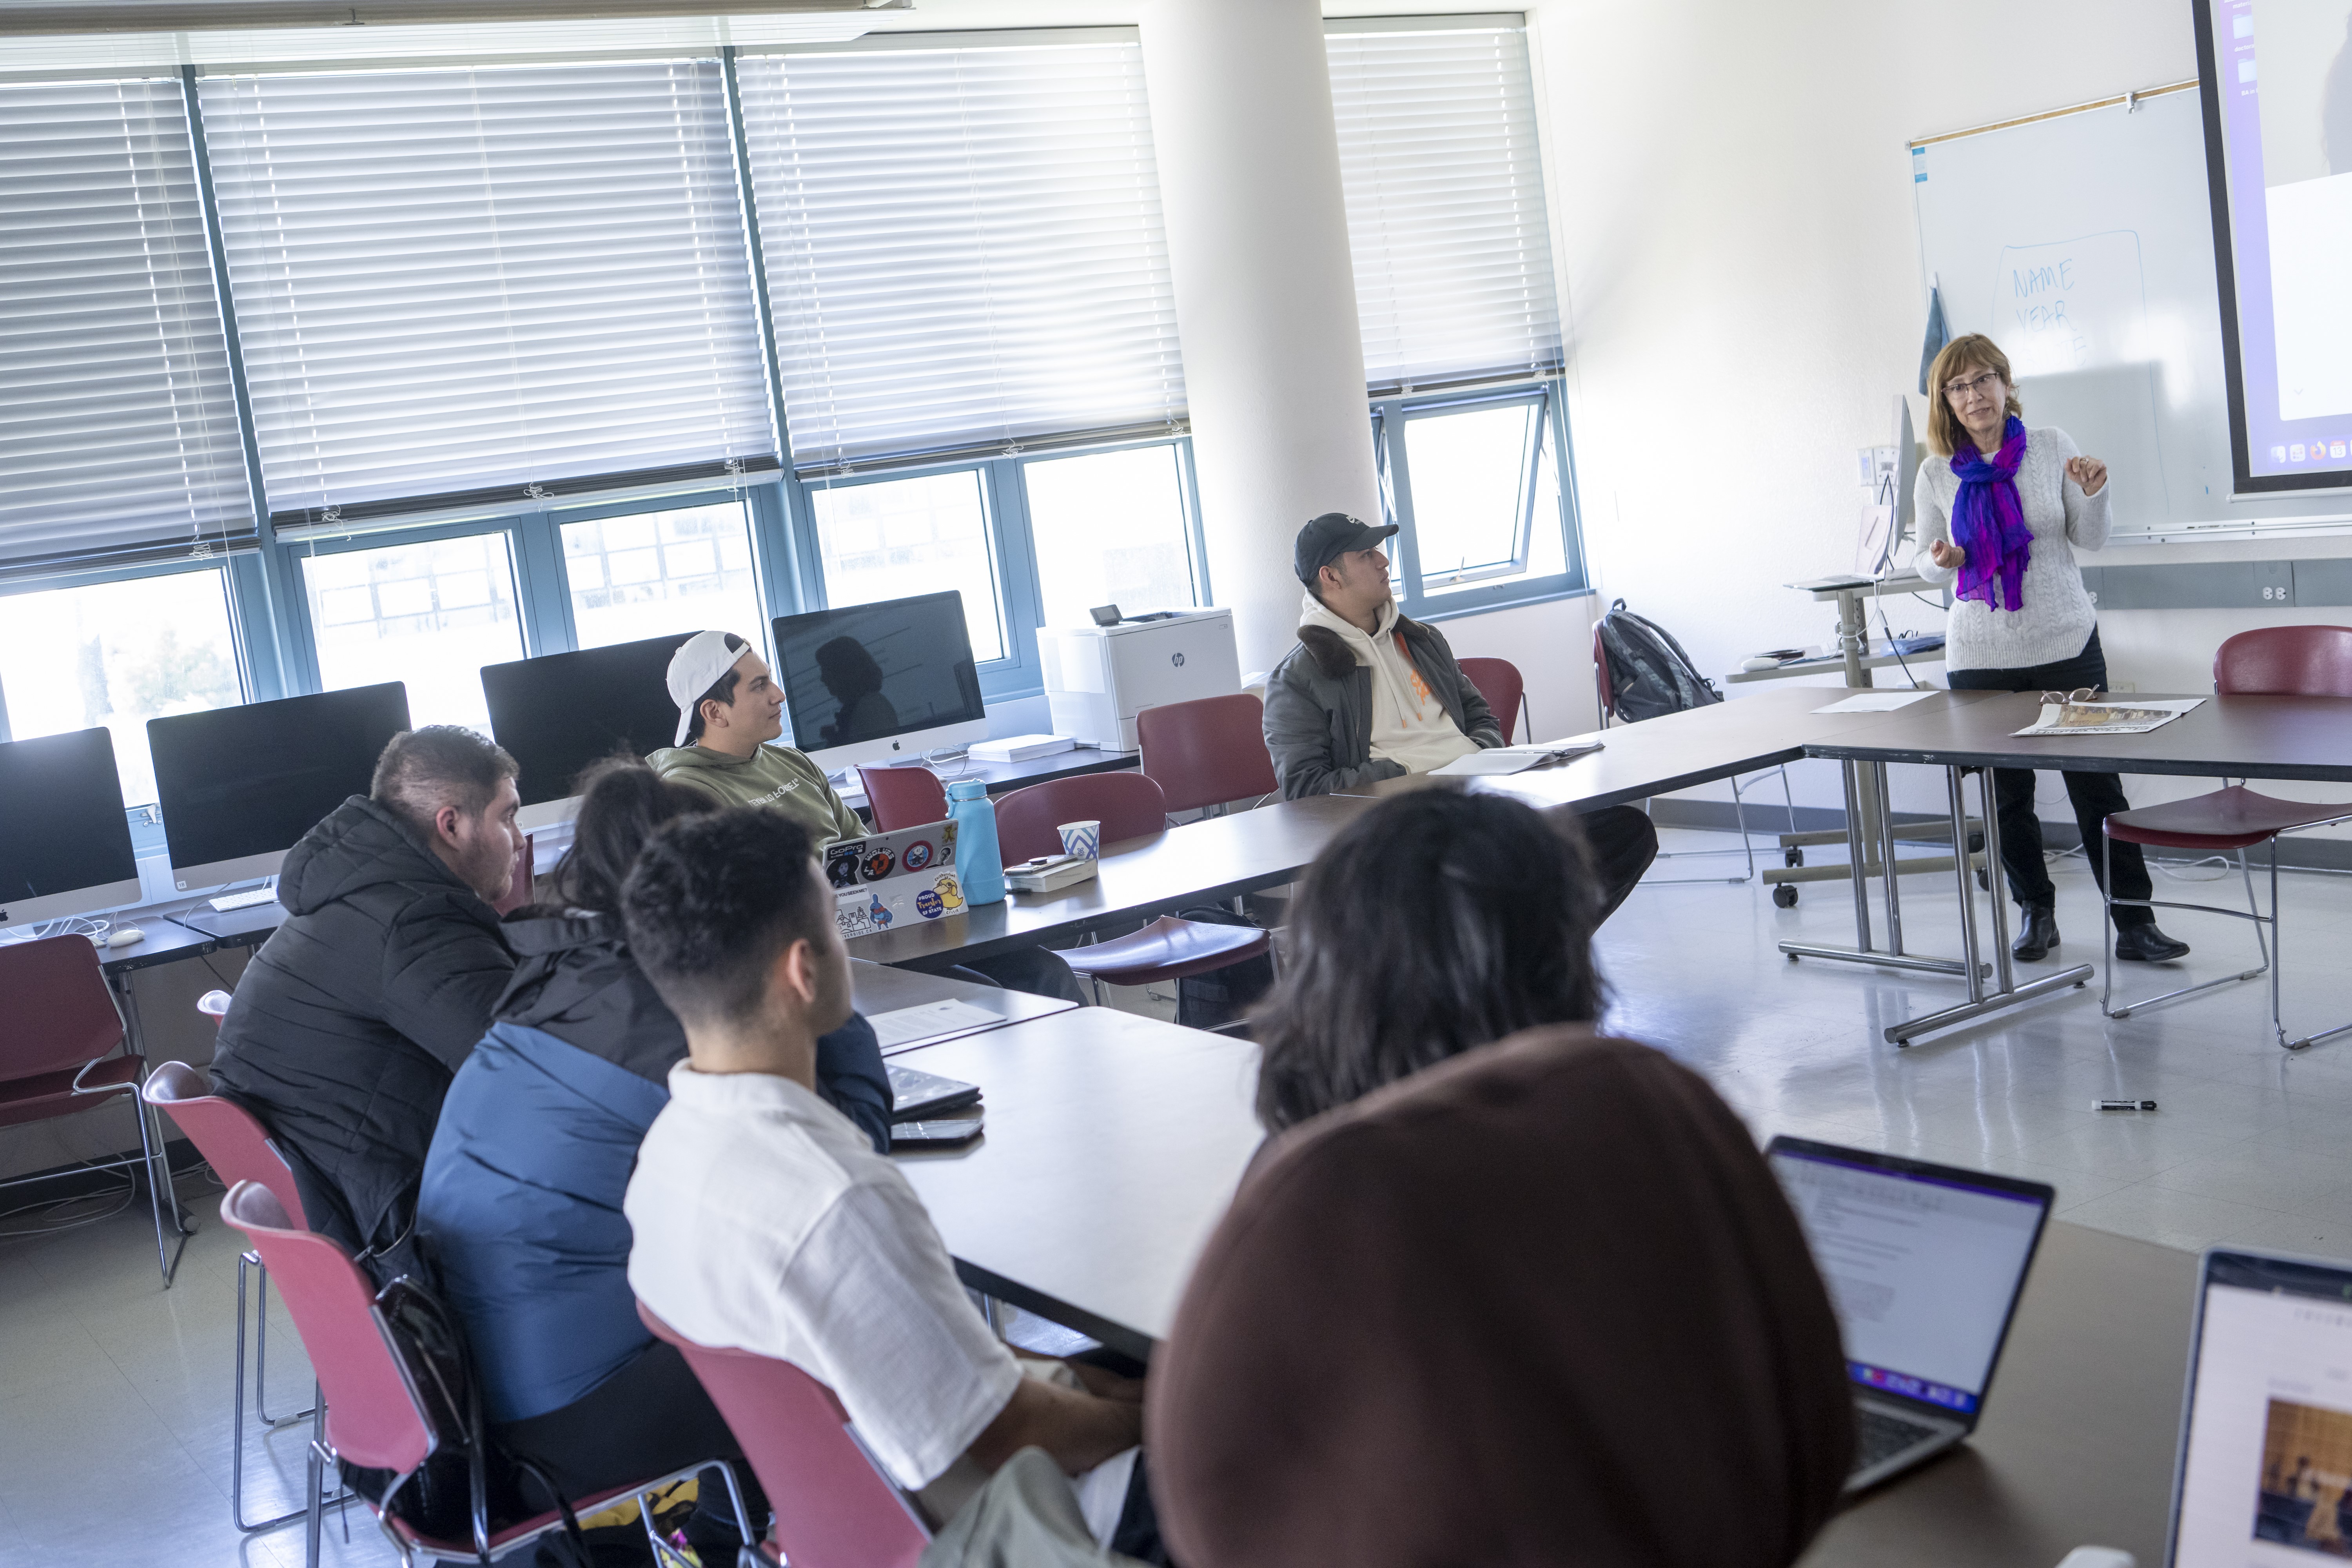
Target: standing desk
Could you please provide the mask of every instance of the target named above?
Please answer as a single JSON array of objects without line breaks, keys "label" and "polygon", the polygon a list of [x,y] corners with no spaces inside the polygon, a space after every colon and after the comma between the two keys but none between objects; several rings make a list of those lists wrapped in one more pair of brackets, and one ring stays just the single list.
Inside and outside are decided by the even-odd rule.
[{"label": "standing desk", "polygon": [[1217,902],[1293,879],[1349,822],[1372,806],[1367,799],[1321,795],[1197,821],[1146,837],[1105,846],[1097,878],[1047,894],[1010,892],[1004,900],[850,939],[852,956],[888,964],[936,969],[1038,944],[1067,944],[1092,929],[1139,920],[1194,904]]},{"label": "standing desk", "polygon": [[[964,1150],[894,1155],[932,1215],[967,1285],[1142,1358],[1170,1331],[1191,1268],[1261,1142],[1253,1110],[1256,1051],[1247,1043],[1090,1007],[918,1049],[897,1060],[982,1085],[989,1131]],[[2047,1228],[1975,1437],[1960,1448],[1843,1510],[1803,1561],[1813,1568],[1897,1563],[1958,1568],[2052,1568],[2074,1544],[2101,1543],[2133,1550],[2146,1568],[2160,1563],[2197,1269],[2194,1255],[2058,1221]]]},{"label": "standing desk", "polygon": [[[1918,704],[1887,714],[1868,729],[1808,739],[1807,753],[1839,760],[1851,771],[1859,763],[1905,763],[1943,767],[1956,828],[1964,814],[1963,773],[1999,767],[2316,781],[2352,781],[2352,699],[2216,695],[2157,731],[2138,735],[2023,737],[2013,734],[2038,716],[2037,692],[1977,692],[1950,694],[1964,700]],[[1969,1002],[1886,1027],[1885,1037],[1896,1044],[2086,983],[2095,971],[2084,963],[2021,984],[2016,984],[2007,940],[2006,884],[1999,870],[2000,841],[1991,773],[1979,773],[1989,876],[1995,986],[1986,989],[1973,891],[1964,872],[1958,879]],[[1860,951],[1781,942],[1791,958],[1810,956],[1886,964],[1891,955],[1871,952],[1866,930]],[[1889,881],[1889,917],[1895,962],[1902,963],[1899,916]]]}]

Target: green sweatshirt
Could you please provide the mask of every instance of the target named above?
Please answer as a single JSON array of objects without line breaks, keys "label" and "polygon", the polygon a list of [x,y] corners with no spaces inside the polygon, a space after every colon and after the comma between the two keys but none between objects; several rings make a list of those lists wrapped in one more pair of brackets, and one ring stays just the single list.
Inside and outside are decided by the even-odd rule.
[{"label": "green sweatshirt", "polygon": [[701,746],[659,749],[646,759],[659,777],[704,791],[726,805],[754,805],[770,806],[787,813],[812,832],[820,853],[837,838],[865,837],[869,829],[831,786],[822,771],[800,751],[780,745],[761,744],[751,758],[740,759]]}]

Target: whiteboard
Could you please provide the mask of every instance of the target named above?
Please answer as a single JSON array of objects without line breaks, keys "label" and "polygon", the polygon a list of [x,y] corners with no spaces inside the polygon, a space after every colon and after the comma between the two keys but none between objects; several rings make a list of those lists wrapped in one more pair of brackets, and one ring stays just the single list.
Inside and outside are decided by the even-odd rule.
[{"label": "whiteboard", "polygon": [[2028,426],[2056,426],[2111,468],[2116,539],[2140,542],[2245,536],[2249,531],[2343,531],[2352,527],[2352,498],[2328,493],[2235,500],[2200,99],[2193,89],[2124,105],[2089,109],[1913,145],[1911,163],[1924,278],[1940,287],[1951,334],[1988,332],[2011,358]]}]

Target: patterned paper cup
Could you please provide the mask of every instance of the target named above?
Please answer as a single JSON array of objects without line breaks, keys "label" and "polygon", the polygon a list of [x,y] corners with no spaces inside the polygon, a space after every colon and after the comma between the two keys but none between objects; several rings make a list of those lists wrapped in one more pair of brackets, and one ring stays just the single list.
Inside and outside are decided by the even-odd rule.
[{"label": "patterned paper cup", "polygon": [[1094,820],[1058,825],[1057,829],[1065,854],[1091,859],[1098,858],[1100,843],[1100,821]]}]

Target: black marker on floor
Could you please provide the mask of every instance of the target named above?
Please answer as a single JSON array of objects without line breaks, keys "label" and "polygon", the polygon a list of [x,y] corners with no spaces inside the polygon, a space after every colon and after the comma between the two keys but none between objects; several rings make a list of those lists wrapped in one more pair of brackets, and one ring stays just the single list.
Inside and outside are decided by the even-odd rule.
[{"label": "black marker on floor", "polygon": [[2099,1100],[2093,1102],[2094,1110],[2097,1111],[2153,1111],[2158,1110],[2158,1102],[2153,1100]]}]

